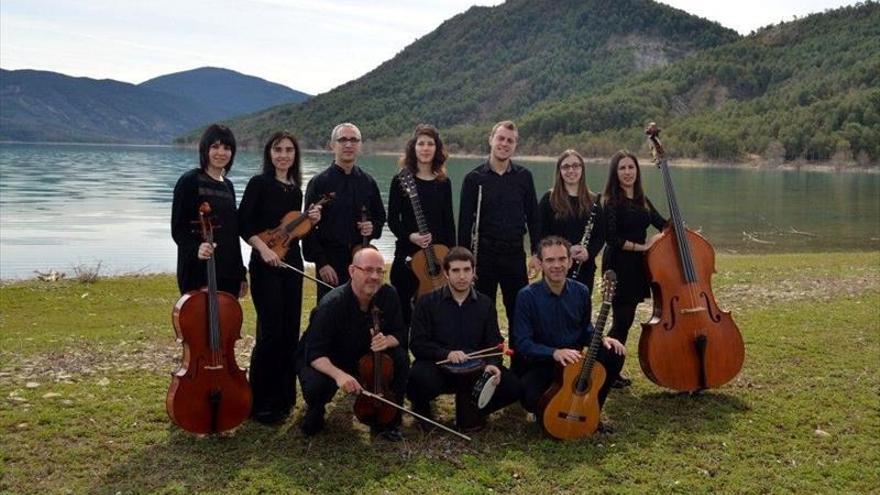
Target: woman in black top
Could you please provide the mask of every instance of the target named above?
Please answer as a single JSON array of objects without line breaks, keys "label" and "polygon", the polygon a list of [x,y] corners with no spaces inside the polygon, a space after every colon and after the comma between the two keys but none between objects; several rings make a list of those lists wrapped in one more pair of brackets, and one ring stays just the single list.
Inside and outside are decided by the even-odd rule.
[{"label": "woman in black top", "polygon": [[[667,222],[656,210],[644,194],[638,161],[634,155],[626,151],[619,151],[611,159],[608,178],[604,192],[604,203],[606,234],[606,245],[603,257],[603,271],[611,269],[616,272],[617,282],[613,305],[613,323],[608,335],[625,344],[629,329],[633,322],[637,305],[650,295],[650,286],[645,267],[644,252],[652,246],[660,234],[647,238],[647,231],[649,224],[662,231]],[[614,387],[629,386],[630,380],[622,375]]]},{"label": "woman in black top", "polygon": [[[542,197],[539,203],[540,234],[538,238],[542,239],[550,235],[556,235],[567,239],[572,245],[570,252],[573,265],[568,277],[586,284],[592,292],[596,267],[595,257],[601,249],[604,243],[603,215],[598,195],[589,190],[586,182],[585,163],[583,158],[576,150],[568,149],[561,154],[557,160],[554,187]],[[585,230],[592,214],[593,223],[587,248],[581,245]]]},{"label": "woman in black top", "polygon": [[[280,423],[288,416],[295,403],[295,381],[294,358],[300,331],[302,295],[302,276],[279,265],[281,261],[302,270],[303,266],[299,242],[292,242],[283,260],[257,236],[263,231],[277,227],[285,213],[301,210],[303,202],[300,148],[295,137],[284,130],[272,135],[265,144],[263,158],[262,173],[251,178],[246,188],[239,210],[241,237],[252,246],[250,268],[253,300],[257,315],[256,342],[251,356],[250,381],[253,394],[252,418],[264,424]],[[314,206],[306,213],[314,223],[320,221],[320,206]]]},{"label": "woman in black top", "polygon": [[[185,172],[179,179],[174,187],[171,221],[172,238],[178,246],[177,261],[177,280],[181,294],[207,286],[206,259],[215,256],[218,289],[242,298],[247,292],[246,270],[243,264],[239,242],[235,193],[232,182],[226,177],[232,166],[236,150],[235,137],[226,126],[214,124],[205,129],[199,144],[199,167]],[[198,223],[200,206],[204,201],[210,205],[212,221],[217,227],[214,233],[214,245],[202,241]]]},{"label": "woman in black top", "polygon": [[404,156],[400,161],[400,166],[409,170],[414,176],[420,204],[429,233],[423,235],[419,233],[409,196],[402,190],[400,177],[396,175],[392,180],[389,193],[388,216],[389,227],[396,237],[395,252],[390,275],[390,282],[397,290],[400,297],[405,325],[409,326],[412,312],[412,299],[418,287],[418,279],[407,265],[407,260],[420,249],[432,244],[441,244],[451,248],[455,243],[455,228],[453,215],[451,182],[446,174],[445,162],[447,155],[438,131],[431,125],[419,124],[407,143]]}]

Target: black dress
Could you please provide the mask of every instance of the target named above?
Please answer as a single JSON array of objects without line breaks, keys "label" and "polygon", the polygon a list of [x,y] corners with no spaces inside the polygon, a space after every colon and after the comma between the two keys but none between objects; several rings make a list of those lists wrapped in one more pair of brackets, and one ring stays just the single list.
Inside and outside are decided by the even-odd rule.
[{"label": "black dress", "polygon": [[216,246],[214,255],[217,275],[218,289],[238,297],[241,282],[245,280],[246,272],[241,256],[234,186],[226,177],[221,181],[215,180],[199,169],[195,168],[184,173],[179,179],[174,187],[171,220],[171,230],[173,239],[178,246],[177,257],[177,278],[179,289],[181,294],[204,287],[207,283],[206,262],[197,258],[199,245],[203,242],[199,228],[199,207],[204,201],[210,204],[212,222],[216,227],[214,231],[214,240]]},{"label": "black dress", "polygon": [[642,244],[646,243],[648,226],[652,225],[660,231],[665,227],[666,221],[647,199],[647,210],[631,199],[622,198],[619,204],[611,204],[606,201],[604,209],[605,217],[606,246],[603,256],[603,271],[611,269],[615,271],[617,276],[617,285],[614,299],[614,303],[635,304],[650,296],[650,288],[644,260],[644,251],[624,251],[623,246],[626,241]]},{"label": "black dress", "polygon": [[[551,192],[548,191],[541,199],[538,205],[540,225],[539,230],[540,234],[539,239],[552,235],[556,235],[566,239],[574,245],[580,243],[590,216],[578,214],[571,217],[557,218],[550,201]],[[576,263],[573,264],[568,276],[588,286],[592,294],[596,268],[596,257],[603,246],[605,241],[604,215],[602,211],[601,203],[595,204],[596,213],[588,247],[589,259],[580,268],[579,273],[575,274]],[[572,211],[579,212],[580,208],[578,196],[568,196]]]},{"label": "black dress", "polygon": [[[389,192],[388,215],[388,222],[390,229],[396,237],[394,258],[391,269],[390,282],[397,289],[401,302],[404,323],[409,327],[412,311],[411,300],[417,289],[418,279],[407,265],[407,258],[411,258],[420,248],[409,241],[409,235],[418,232],[417,223],[409,197],[405,194],[401,186],[399,175],[395,175],[392,179]],[[432,235],[432,243],[445,245],[450,248],[455,245],[456,238],[452,204],[452,195],[451,182],[448,178],[444,180],[425,180],[414,177],[420,204],[428,230]]]},{"label": "black dress", "polygon": [[[272,267],[264,262],[257,249],[252,249],[250,263],[252,298],[257,315],[256,330],[256,342],[251,356],[250,379],[253,395],[253,417],[259,421],[269,423],[280,421],[289,414],[295,403],[295,355],[300,332],[302,293],[303,282],[300,275],[282,267]],[[265,230],[278,226],[283,216],[288,212],[301,209],[303,196],[298,186],[285,184],[275,179],[273,175],[262,174],[253,177],[249,182],[244,193],[239,210],[241,236],[245,241]],[[290,243],[290,248],[282,261],[302,270],[303,264],[298,241]]]}]

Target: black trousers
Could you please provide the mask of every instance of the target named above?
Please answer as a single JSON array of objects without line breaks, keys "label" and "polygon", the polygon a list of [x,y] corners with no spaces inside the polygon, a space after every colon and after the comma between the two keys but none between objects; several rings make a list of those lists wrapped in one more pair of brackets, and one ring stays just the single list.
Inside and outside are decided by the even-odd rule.
[{"label": "black trousers", "polygon": [[390,282],[395,288],[399,295],[404,322],[407,328],[410,326],[412,317],[413,303],[412,299],[418,288],[418,279],[407,264],[404,256],[400,255],[395,257],[392,263],[390,274]]},{"label": "black trousers", "polygon": [[[521,245],[516,249],[496,250],[487,245],[485,249],[481,245],[477,267],[477,279],[475,283],[476,290],[488,296],[495,303],[497,288],[500,284],[508,325],[508,345],[512,344],[510,338],[514,321],[515,303],[518,291],[528,284],[527,268],[525,262],[525,253]],[[518,371],[517,359],[514,355],[514,372]]]},{"label": "black trousers", "polygon": [[[295,355],[300,332],[302,297],[302,279],[299,274],[279,268],[273,268],[260,260],[252,259],[250,265],[252,297],[257,315],[256,342],[251,356],[250,379],[253,396],[253,415],[258,416],[287,416],[294,405],[296,399],[295,376]],[[302,270],[302,261],[290,263]]]},{"label": "black trousers", "polygon": [[625,345],[627,341],[629,331],[634,319],[638,302],[614,302],[612,305],[612,311],[613,319],[612,326],[607,335],[608,336],[616,339]]},{"label": "black trousers", "polygon": [[[338,389],[337,385],[332,378],[316,370],[301,358],[298,363],[299,369],[298,373],[304,399],[310,410],[314,408],[321,410],[332,400]],[[392,358],[394,370],[394,377],[391,384],[391,390],[395,394],[396,402],[402,406],[409,372],[409,362],[408,351],[399,346],[387,351]],[[359,378],[357,370],[342,368],[356,378]],[[393,426],[400,425],[400,414],[397,418]]]},{"label": "black trousers", "polygon": [[[335,248],[327,249],[326,253],[329,261],[329,265],[335,270],[338,278],[338,282],[337,286],[341,286],[350,280],[348,268],[352,261],[352,255],[351,250],[346,247],[339,247]],[[322,284],[316,283],[317,289],[317,303],[331,290]],[[321,267],[316,265],[316,272],[317,278],[321,278],[318,272]]]},{"label": "black trousers", "polygon": [[[552,360],[529,360],[526,371],[521,377],[522,390],[521,403],[525,410],[537,414],[537,406],[542,396],[547,392],[557,375],[557,363]],[[619,375],[624,363],[624,356],[618,355],[600,345],[596,360],[604,366],[607,374],[605,382],[599,390],[598,397],[600,409],[604,403],[612,384]]]},{"label": "black trousers", "polygon": [[[431,401],[443,393],[455,393],[457,384],[455,376],[432,361],[424,360],[416,360],[411,368],[407,390],[407,395],[415,408],[427,409]],[[481,412],[487,415],[519,400],[520,394],[520,382],[517,376],[501,365],[501,380],[491,400]],[[476,381],[481,373],[476,373],[472,383]]]}]

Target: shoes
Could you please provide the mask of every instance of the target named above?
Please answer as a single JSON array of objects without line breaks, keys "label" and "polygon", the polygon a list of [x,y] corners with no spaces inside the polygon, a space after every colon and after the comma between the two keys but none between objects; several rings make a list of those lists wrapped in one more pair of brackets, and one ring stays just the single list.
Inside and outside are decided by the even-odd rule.
[{"label": "shoes", "polygon": [[383,429],[375,427],[371,427],[371,432],[382,438],[387,441],[394,442],[399,442],[404,440],[404,436],[397,427],[388,427]]},{"label": "shoes", "polygon": [[632,380],[624,375],[621,375],[612,383],[611,387],[620,389],[631,386]]},{"label": "shoes", "polygon": [[616,429],[612,426],[606,423],[600,421],[597,428],[597,432],[604,434],[614,434]]},{"label": "shoes", "polygon": [[310,437],[315,435],[323,430],[325,426],[324,411],[323,407],[319,408],[309,407],[300,426],[300,429],[304,436]]},{"label": "shoes", "polygon": [[261,424],[268,426],[276,426],[285,422],[289,414],[288,412],[278,411],[260,411],[251,413],[251,419]]}]

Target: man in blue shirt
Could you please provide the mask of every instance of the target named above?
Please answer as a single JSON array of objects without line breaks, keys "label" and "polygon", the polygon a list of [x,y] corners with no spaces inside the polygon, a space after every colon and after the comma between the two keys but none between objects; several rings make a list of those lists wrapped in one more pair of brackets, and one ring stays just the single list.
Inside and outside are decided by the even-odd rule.
[{"label": "man in blue shirt", "polygon": [[[540,241],[537,252],[543,279],[527,286],[518,292],[512,339],[517,353],[525,358],[524,371],[521,377],[523,407],[530,412],[538,414],[537,405],[541,397],[548,389],[555,378],[557,365],[565,366],[581,361],[581,350],[588,345],[594,330],[591,322],[591,305],[589,289],[583,284],[566,277],[572,262],[569,256],[570,243],[561,237],[549,236]],[[611,385],[619,374],[624,362],[625,347],[614,338],[604,337],[596,359],[606,368],[608,377],[598,393],[600,407],[604,402]]]}]

